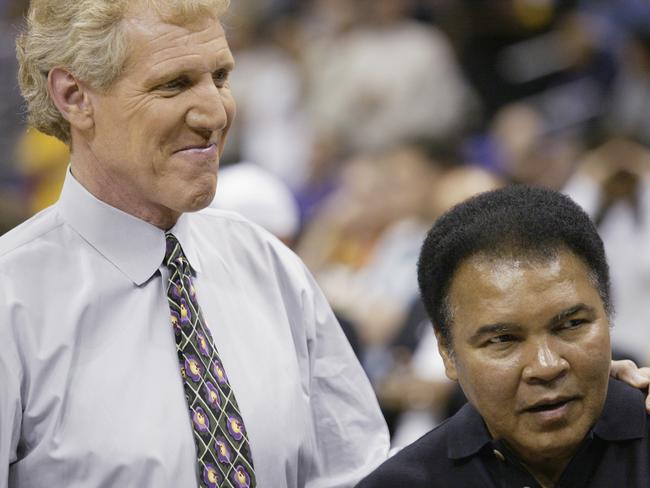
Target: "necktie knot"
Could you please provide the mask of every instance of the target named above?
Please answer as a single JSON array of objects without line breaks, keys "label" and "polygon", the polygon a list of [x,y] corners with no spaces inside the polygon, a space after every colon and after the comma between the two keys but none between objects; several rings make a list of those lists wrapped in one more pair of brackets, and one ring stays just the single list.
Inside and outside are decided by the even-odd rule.
[{"label": "necktie knot", "polygon": [[179,241],[173,234],[167,232],[166,237],[166,251],[164,261],[165,266],[170,267],[181,268],[187,261]]}]

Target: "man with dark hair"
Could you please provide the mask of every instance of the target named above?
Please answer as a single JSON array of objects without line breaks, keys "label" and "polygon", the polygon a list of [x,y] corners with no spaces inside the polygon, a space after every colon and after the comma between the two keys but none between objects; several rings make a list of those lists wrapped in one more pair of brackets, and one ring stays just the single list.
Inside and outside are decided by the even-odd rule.
[{"label": "man with dark hair", "polygon": [[627,488],[650,486],[650,425],[641,392],[609,377],[611,356],[609,325],[611,314],[608,268],[601,240],[587,215],[570,198],[549,190],[516,186],[481,194],[453,208],[436,222],[425,240],[418,265],[418,277],[423,300],[432,320],[448,378],[459,382],[469,401],[458,413],[389,460],[357,486],[364,488],[407,486],[411,488],[430,487],[611,487],[613,482]]},{"label": "man with dark hair", "polygon": [[486,253],[496,257],[513,257],[524,253],[528,258],[537,257],[541,260],[555,256],[560,247],[566,247],[583,260],[588,266],[606,311],[611,315],[609,271],[601,239],[591,221],[572,200],[557,193],[523,186],[513,186],[497,192],[489,192],[477,198],[470,200],[444,215],[430,231],[422,247],[418,269],[418,279],[422,298],[438,335],[448,342],[450,338],[449,323],[450,315],[448,294],[454,272],[463,260],[475,254]]}]

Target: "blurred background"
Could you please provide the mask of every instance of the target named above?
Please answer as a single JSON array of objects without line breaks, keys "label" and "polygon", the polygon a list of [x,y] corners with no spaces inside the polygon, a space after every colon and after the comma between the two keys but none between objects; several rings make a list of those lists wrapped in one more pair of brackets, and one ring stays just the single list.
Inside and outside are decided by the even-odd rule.
[{"label": "blurred background", "polygon": [[[452,205],[476,193],[520,181],[565,191],[591,215],[603,238],[610,263],[616,312],[612,331],[614,354],[650,366],[650,3],[645,0],[234,0],[225,23],[237,65],[231,79],[239,114],[225,150],[214,207],[235,209],[277,235],[303,258],[323,288],[377,392],[396,446],[412,441],[455,410],[463,401],[462,393],[445,378],[433,334],[417,295],[416,261],[422,239],[435,218]],[[24,110],[17,85],[14,43],[27,1],[0,0],[0,235],[57,200],[69,158],[68,149],[57,140],[24,127]]]}]

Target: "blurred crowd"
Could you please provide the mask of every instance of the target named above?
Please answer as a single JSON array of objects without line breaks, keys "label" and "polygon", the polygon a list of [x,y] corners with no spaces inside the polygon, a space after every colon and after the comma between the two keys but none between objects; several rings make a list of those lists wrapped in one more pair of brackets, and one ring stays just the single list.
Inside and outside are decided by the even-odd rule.
[{"label": "blurred crowd", "polygon": [[[410,441],[455,410],[463,395],[445,378],[433,335],[418,297],[415,271],[419,246],[432,222],[450,206],[476,193],[512,183],[528,183],[562,190],[574,198],[596,222],[608,252],[616,311],[612,333],[614,354],[650,366],[650,4],[643,0],[234,0],[225,24],[237,64],[231,80],[239,111],[223,157],[215,206],[237,210],[274,233],[300,255],[317,278],[376,389],[396,446]],[[0,0],[0,235],[56,200],[68,162],[67,148],[54,139],[24,127],[24,115],[17,84],[13,42],[27,1]]]}]

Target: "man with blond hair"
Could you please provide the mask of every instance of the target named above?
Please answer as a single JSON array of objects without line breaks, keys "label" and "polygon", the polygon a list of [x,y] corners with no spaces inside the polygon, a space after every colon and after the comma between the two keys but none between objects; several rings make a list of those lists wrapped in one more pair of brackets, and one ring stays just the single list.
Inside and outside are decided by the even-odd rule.
[{"label": "man with blond hair", "polygon": [[350,487],[385,457],[389,440],[373,392],[322,294],[300,261],[272,236],[237,215],[207,208],[215,193],[218,163],[236,109],[227,80],[234,63],[220,20],[228,7],[226,0],[32,0],[26,29],[17,42],[21,86],[32,126],[71,145],[70,166],[59,202],[0,239],[0,488],[8,488],[287,487]]}]

